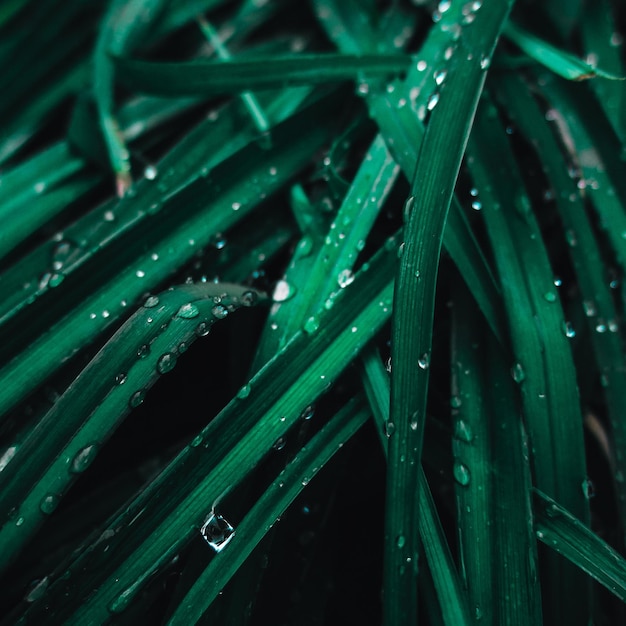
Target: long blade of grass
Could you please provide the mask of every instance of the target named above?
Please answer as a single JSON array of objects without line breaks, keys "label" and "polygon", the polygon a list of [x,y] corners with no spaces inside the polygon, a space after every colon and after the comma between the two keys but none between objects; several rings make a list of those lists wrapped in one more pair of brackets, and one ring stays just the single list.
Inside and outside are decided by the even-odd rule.
[{"label": "long blade of grass", "polygon": [[[419,474],[419,535],[427,560],[427,566],[431,575],[443,621],[446,626],[452,626],[472,623],[466,595],[463,590],[461,580],[455,566],[424,472],[420,467]],[[386,458],[388,454],[388,427],[390,414],[389,409],[390,388],[389,377],[376,350],[370,346],[362,353],[362,383],[371,408]],[[413,561],[407,561],[404,567],[417,567]],[[399,536],[398,541],[402,542],[404,538]]]},{"label": "long blade of grass", "polygon": [[536,489],[534,493],[535,523],[537,537],[551,549],[557,552],[595,579],[624,602],[626,602],[626,559],[591,531],[587,526],[549,496]]},{"label": "long blade of grass", "polygon": [[223,283],[207,283],[179,287],[147,299],[143,306],[118,330],[23,441],[15,444],[13,455],[0,474],[0,487],[3,493],[0,515],[6,518],[11,510],[15,511],[20,523],[8,522],[0,529],[0,550],[4,556],[3,567],[11,563],[48,515],[52,514],[71,484],[94,460],[99,450],[130,411],[142,403],[146,393],[159,377],[171,371],[179,358],[196,338],[207,334],[214,322],[224,318],[240,306],[250,306],[260,299],[258,293],[245,287]]},{"label": "long blade of grass", "polygon": [[[511,370],[512,376],[519,385],[533,453],[532,460],[535,484],[569,502],[583,520],[589,517],[588,507],[581,486],[586,477],[582,424],[573,359],[564,328],[564,316],[554,290],[553,275],[544,245],[520,176],[493,105],[485,103],[478,116],[468,152],[468,164],[483,203],[483,213],[502,282],[509,287],[503,293],[508,313],[513,349],[516,361]],[[562,563],[552,562],[553,570],[545,584],[556,586],[549,594],[551,610],[556,612],[547,619],[575,623],[586,620],[587,605],[584,582],[573,569],[564,568]],[[570,591],[574,587],[578,590],[576,596],[581,606],[574,606]]]},{"label": "long blade of grass", "polygon": [[[417,559],[417,509],[414,496],[418,491],[417,475],[414,468],[420,464],[429,375],[437,272],[446,220],[463,154],[486,74],[481,59],[490,58],[512,3],[508,2],[483,3],[472,25],[460,39],[458,49],[452,54],[437,106],[432,111],[418,160],[410,197],[407,201],[409,214],[405,235],[404,250],[400,259],[394,299],[394,316],[392,330],[391,422],[395,427],[395,434],[390,438],[385,527],[384,614],[386,625],[413,623],[417,616],[416,570],[403,571],[401,565],[408,558]],[[406,536],[406,541],[400,548],[397,543],[398,536]]]},{"label": "long blade of grass", "polygon": [[408,67],[411,58],[402,54],[352,55],[326,53],[322,54],[302,54],[283,56],[275,55],[247,60],[195,61],[184,63],[159,63],[126,58],[116,58],[116,66],[120,79],[140,92],[163,96],[183,96],[246,92],[250,89],[259,90],[351,80],[364,73],[382,76],[403,73]]},{"label": "long blade of grass", "polygon": [[613,80],[624,80],[624,77],[598,68],[572,55],[557,48],[526,31],[512,22],[508,22],[505,31],[506,36],[512,41],[531,58],[565,79],[579,81],[598,77]]},{"label": "long blade of grass", "polygon": [[285,468],[266,490],[235,529],[235,533],[226,550],[218,552],[194,583],[174,614],[167,622],[169,626],[184,625],[197,622],[208,607],[270,529],[304,488],[352,435],[363,425],[369,414],[358,402],[352,401],[337,413]]}]

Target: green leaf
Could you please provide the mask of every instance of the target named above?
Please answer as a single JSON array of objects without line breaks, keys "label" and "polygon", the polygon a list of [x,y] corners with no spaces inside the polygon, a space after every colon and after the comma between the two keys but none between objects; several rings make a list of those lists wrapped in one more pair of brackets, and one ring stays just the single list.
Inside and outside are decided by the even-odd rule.
[{"label": "green leaf", "polygon": [[381,76],[403,73],[408,67],[411,58],[402,54],[360,55],[350,55],[326,53],[260,57],[248,60],[196,61],[181,63],[151,62],[119,57],[115,59],[117,73],[122,81],[140,92],[163,96],[182,96],[239,93],[249,90],[277,89],[294,86],[319,84],[358,79],[360,74]]},{"label": "green leaf", "polygon": [[599,77],[612,80],[624,80],[625,77],[608,72],[591,65],[580,59],[551,45],[509,21],[505,29],[505,35],[531,58],[565,79],[578,81]]}]

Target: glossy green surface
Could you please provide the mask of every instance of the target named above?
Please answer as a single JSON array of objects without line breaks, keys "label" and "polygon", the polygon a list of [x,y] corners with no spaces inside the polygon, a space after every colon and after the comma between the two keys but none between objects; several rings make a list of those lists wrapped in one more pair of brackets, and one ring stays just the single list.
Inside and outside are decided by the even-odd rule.
[{"label": "glossy green surface", "polygon": [[279,0],[101,0],[8,0],[0,5],[0,392],[0,624],[360,624],[456,626],[621,624],[626,596],[626,401],[624,337],[626,252],[623,11],[614,0],[591,2],[484,0],[469,1]]}]

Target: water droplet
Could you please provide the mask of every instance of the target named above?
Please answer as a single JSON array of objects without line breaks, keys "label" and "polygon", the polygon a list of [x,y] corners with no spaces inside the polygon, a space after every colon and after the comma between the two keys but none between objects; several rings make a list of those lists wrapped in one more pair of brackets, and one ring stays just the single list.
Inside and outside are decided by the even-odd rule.
[{"label": "water droplet", "polygon": [[295,295],[295,288],[290,285],[286,280],[280,280],[276,283],[272,297],[274,302],[283,302],[288,300]]},{"label": "water droplet", "polygon": [[613,333],[615,333],[619,331],[619,325],[617,321],[613,319],[612,319],[608,321],[608,330]]},{"label": "water droplet", "polygon": [[553,281],[554,285],[557,287],[563,286],[562,285],[562,279],[559,277],[555,277]]},{"label": "water droplet", "polygon": [[419,72],[422,72],[426,70],[427,68],[427,63],[425,60],[421,60],[417,63],[416,67]]},{"label": "water droplet", "polygon": [[195,334],[199,337],[203,337],[208,335],[210,331],[210,324],[206,322],[203,322],[199,323],[195,330]]},{"label": "water droplet", "polygon": [[581,487],[584,495],[586,499],[590,499],[595,497],[596,493],[595,486],[592,480],[587,477],[582,483]]},{"label": "water droplet", "polygon": [[429,368],[430,364],[430,353],[426,352],[422,354],[422,355],[418,360],[418,364],[419,368],[423,370],[427,370]]},{"label": "water droplet", "polygon": [[511,375],[513,379],[516,383],[521,383],[525,378],[525,373],[521,364],[516,362],[511,369]]},{"label": "water droplet", "polygon": [[42,598],[45,594],[48,588],[49,584],[49,578],[50,577],[46,576],[41,579],[35,582],[34,585],[25,597],[26,602],[31,603],[36,601]]},{"label": "water droplet", "polygon": [[114,382],[115,380],[115,384],[120,385],[124,384],[125,383],[127,379],[127,375],[124,373],[118,373],[115,377]]},{"label": "water droplet", "polygon": [[344,288],[348,286],[354,282],[355,277],[350,269],[344,269],[338,274],[337,279],[338,284],[340,288]]},{"label": "water droplet", "polygon": [[211,238],[211,243],[217,250],[221,250],[225,248],[227,241],[225,237],[224,237],[222,233],[217,233]]},{"label": "water droplet", "polygon": [[195,304],[191,303],[186,303],[181,306],[177,312],[177,316],[184,319],[191,319],[195,318],[199,316],[199,309]]},{"label": "water droplet", "polygon": [[570,247],[576,247],[578,242],[577,241],[576,233],[572,230],[570,229],[565,232],[566,241]]},{"label": "water droplet", "polygon": [[444,69],[445,70],[440,70],[435,72],[433,76],[433,77],[435,81],[436,85],[440,86],[444,81],[446,77],[447,73],[448,72]]},{"label": "water droplet", "polygon": [[149,296],[144,303],[144,308],[153,308],[159,305],[159,300],[158,296]]},{"label": "water droplet", "polygon": [[436,106],[438,104],[439,100],[440,97],[438,92],[434,92],[436,93],[431,94],[427,102],[427,107],[428,111],[432,111]]},{"label": "water droplet", "polygon": [[136,408],[141,405],[144,401],[145,397],[145,390],[138,390],[130,396],[129,404],[130,408]]},{"label": "water droplet", "polygon": [[40,503],[40,510],[45,514],[52,514],[56,509],[59,503],[60,499],[58,495],[54,494],[48,494],[43,497]]},{"label": "water droplet", "polygon": [[40,182],[35,183],[33,187],[34,191],[38,194],[42,193],[45,189],[47,184],[43,181],[38,181]]},{"label": "water droplet", "polygon": [[201,435],[196,435],[192,440],[189,445],[193,448],[199,447],[202,444],[203,440],[203,436]]},{"label": "water droplet", "polygon": [[221,515],[212,514],[200,530],[201,534],[210,546],[218,553],[225,548],[234,535],[235,531],[229,522]]},{"label": "water droplet", "polygon": [[589,300],[585,300],[584,302],[583,300],[583,308],[586,316],[588,317],[592,317],[598,314],[597,313],[597,312],[594,302]]},{"label": "water droplet", "polygon": [[458,460],[454,462],[453,468],[453,472],[454,478],[459,485],[463,486],[468,486],[470,482],[471,477],[469,468]]},{"label": "water droplet", "polygon": [[279,451],[283,449],[285,447],[286,443],[286,438],[281,436],[276,441],[273,445],[273,449]]},{"label": "water droplet", "polygon": [[142,278],[145,277],[145,271],[141,270],[137,270],[135,273],[138,278]]},{"label": "water droplet", "polygon": [[563,329],[564,333],[567,338],[573,338],[576,336],[576,332],[572,325],[570,321],[567,321],[563,322]]},{"label": "water droplet", "polygon": [[240,299],[243,306],[250,307],[254,305],[258,300],[258,294],[253,291],[247,291],[241,295],[241,299]]},{"label": "water droplet", "polygon": [[307,334],[312,334],[317,331],[320,325],[319,319],[314,316],[310,316],[306,321],[303,328]]},{"label": "water droplet", "polygon": [[454,52],[454,47],[452,46],[448,46],[444,52],[444,58],[445,60],[449,60],[452,56]]},{"label": "water droplet", "polygon": [[600,317],[595,327],[595,331],[598,333],[602,334],[606,332],[607,330],[607,326],[605,322]]},{"label": "water droplet", "polygon": [[250,394],[251,390],[251,386],[249,384],[245,384],[247,385],[242,386],[237,393],[237,398],[242,399],[243,399],[247,398]]},{"label": "water droplet", "polygon": [[110,315],[110,312],[107,310],[103,310],[101,314],[103,318],[107,319]]},{"label": "water droplet", "polygon": [[482,204],[480,201],[476,200],[474,200],[471,204],[471,208],[477,211],[480,211],[482,208]]},{"label": "water droplet", "polygon": [[148,180],[153,180],[157,178],[158,172],[157,168],[153,165],[148,165],[144,170],[144,177]]},{"label": "water droplet", "polygon": [[307,421],[311,419],[314,415],[315,410],[314,406],[310,405],[306,407],[305,408],[300,415],[300,419]]},{"label": "water droplet", "polygon": [[169,372],[173,370],[177,362],[177,358],[175,354],[167,352],[163,354],[159,359],[157,363],[156,369],[159,374],[164,374]]},{"label": "water droplet", "polygon": [[404,219],[406,223],[408,221],[414,205],[415,199],[413,195],[412,195],[407,198],[407,199],[404,206]]},{"label": "water droplet", "polygon": [[385,425],[385,433],[388,438],[390,438],[394,433],[396,428],[394,423],[390,421],[387,421]]},{"label": "water droplet", "polygon": [[131,602],[134,596],[135,590],[134,586],[127,589],[119,595],[107,605],[107,608],[110,613],[117,614],[121,613],[127,609]]},{"label": "water droplet", "polygon": [[468,423],[463,420],[457,420],[455,424],[455,429],[454,434],[455,438],[461,441],[468,443],[472,441],[474,437],[473,431],[471,427]]},{"label": "water droplet", "polygon": [[556,302],[557,298],[557,296],[554,292],[550,291],[544,293],[544,298],[546,301],[551,303]]},{"label": "water droplet", "polygon": [[228,309],[224,306],[220,304],[216,304],[211,310],[213,316],[217,319],[224,319],[228,314]]},{"label": "water droplet", "polygon": [[69,470],[73,473],[82,473],[89,467],[97,455],[98,451],[98,447],[97,444],[92,444],[82,448],[82,449],[77,452],[73,459]]},{"label": "water droplet", "polygon": [[406,542],[405,538],[403,535],[399,535],[396,540],[396,544],[399,549],[403,548]]},{"label": "water droplet", "polygon": [[150,347],[148,344],[144,344],[138,348],[137,352],[137,356],[141,359],[147,358],[149,355],[151,351]]},{"label": "water droplet", "polygon": [[489,68],[491,61],[490,57],[485,55],[484,54],[481,58],[480,65],[481,69],[485,70]]}]

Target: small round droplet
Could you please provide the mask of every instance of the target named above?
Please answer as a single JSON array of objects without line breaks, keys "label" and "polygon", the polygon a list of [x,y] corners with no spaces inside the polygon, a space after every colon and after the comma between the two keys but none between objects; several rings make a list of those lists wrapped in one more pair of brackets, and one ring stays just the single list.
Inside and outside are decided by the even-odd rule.
[{"label": "small round droplet", "polygon": [[521,383],[525,378],[525,373],[523,368],[520,363],[515,363],[511,369],[511,375],[513,379],[516,383]]},{"label": "small round droplet", "polygon": [[441,85],[444,81],[446,77],[447,73],[446,69],[435,72],[434,77],[435,82],[438,86]]},{"label": "small round droplet", "polygon": [[203,441],[203,436],[201,435],[197,435],[197,436],[193,438],[189,445],[191,446],[189,447],[195,448],[201,445]]},{"label": "small round droplet", "polygon": [[429,368],[430,364],[430,354],[426,352],[422,354],[422,355],[418,360],[418,364],[419,368],[423,370],[427,370]]},{"label": "small round droplet", "polygon": [[427,107],[428,111],[432,111],[436,106],[438,103],[440,98],[439,93],[435,92],[429,98],[427,102]]},{"label": "small round droplet", "polygon": [[203,322],[199,323],[195,330],[195,334],[199,337],[203,337],[209,334],[210,330],[210,324],[206,322]]},{"label": "small round droplet", "polygon": [[258,300],[258,294],[253,291],[247,291],[241,295],[241,299],[240,299],[243,306],[250,307],[254,305]]},{"label": "small round droplet", "polygon": [[224,319],[228,314],[228,309],[224,306],[220,304],[216,304],[211,310],[212,315],[217,319]]},{"label": "small round droplet", "polygon": [[480,211],[482,208],[482,203],[479,201],[477,200],[473,200],[471,204],[471,208],[476,211]]},{"label": "small round droplet", "polygon": [[455,424],[455,428],[454,435],[457,440],[462,441],[468,443],[473,440],[474,436],[471,426],[463,420],[457,420]]},{"label": "small round droplet", "polygon": [[72,461],[70,468],[72,473],[82,473],[89,467],[97,455],[98,451],[98,447],[96,443],[86,446],[77,452]]},{"label": "small round droplet", "polygon": [[396,540],[396,546],[401,549],[402,548],[403,548],[406,542],[404,535],[399,535]]},{"label": "small round droplet", "polygon": [[279,280],[276,284],[272,297],[274,302],[284,302],[292,298],[295,294],[295,288],[290,285],[287,281],[283,280]]},{"label": "small round droplet", "polygon": [[450,399],[450,404],[451,408],[456,409],[460,408],[462,405],[462,401],[461,397],[457,395],[453,395]]},{"label": "small round droplet", "polygon": [[471,478],[470,471],[467,466],[462,463],[458,461],[454,461],[453,472],[454,478],[459,485],[464,486],[468,486]]},{"label": "small round droplet", "polygon": [[592,480],[587,477],[582,483],[581,487],[584,495],[586,499],[590,499],[595,497],[596,493],[595,486]]},{"label": "small round droplet", "polygon": [[130,408],[136,408],[144,402],[145,398],[145,390],[138,390],[130,396],[129,404]]},{"label": "small round droplet", "polygon": [[237,398],[242,399],[243,399],[247,398],[250,394],[251,390],[251,386],[249,384],[245,384],[247,385],[242,386],[237,393]]},{"label": "small round droplet", "polygon": [[284,437],[279,437],[273,445],[273,449],[278,451],[283,450],[286,444],[286,438]]},{"label": "small round droplet", "polygon": [[553,291],[549,291],[544,293],[544,298],[546,301],[551,303],[556,302],[557,298],[557,296]]},{"label": "small round droplet", "polygon": [[177,358],[175,354],[167,352],[163,354],[159,359],[156,366],[158,374],[164,374],[169,372],[173,370],[177,362]]},{"label": "small round droplet", "polygon": [[159,300],[158,296],[149,296],[144,303],[144,308],[153,308],[159,305]]},{"label": "small round droplet", "polygon": [[56,509],[59,503],[60,499],[58,495],[54,494],[48,494],[40,501],[40,510],[45,514],[49,514],[53,513]]},{"label": "small round droplet", "polygon": [[65,277],[64,274],[60,273],[53,273],[50,277],[48,281],[48,283],[49,287],[53,288],[59,286],[63,281]]},{"label": "small round droplet", "polygon": [[564,322],[563,323],[563,331],[564,333],[567,338],[573,338],[576,336],[576,332],[574,328],[571,323],[572,322],[566,321]]},{"label": "small round droplet", "polygon": [[140,359],[144,359],[148,357],[151,351],[150,346],[147,344],[143,344],[143,345],[139,347],[137,351],[137,355]]},{"label": "small round droplet", "polygon": [[407,199],[404,206],[404,217],[405,223],[409,218],[413,208],[415,200],[415,197],[412,195],[407,198]]},{"label": "small round droplet", "polygon": [[125,383],[127,379],[127,377],[126,373],[118,373],[115,378],[115,382],[117,385],[121,385]]},{"label": "small round droplet", "polygon": [[338,274],[337,279],[338,284],[340,288],[344,288],[348,286],[354,282],[355,277],[350,269],[344,269]]},{"label": "small round droplet", "polygon": [[197,306],[193,303],[186,303],[181,306],[177,312],[177,316],[184,319],[191,319],[195,318],[199,316],[199,310]]},{"label": "small round droplet", "polygon": [[318,330],[320,325],[319,319],[314,316],[310,316],[306,321],[303,328],[307,334],[312,334]]},{"label": "small round droplet", "polygon": [[144,170],[144,177],[148,180],[155,180],[158,174],[157,168],[153,165],[148,165]]},{"label": "small round droplet", "polygon": [[311,419],[314,416],[315,410],[314,406],[310,405],[306,407],[305,408],[300,415],[300,419],[307,421]]},{"label": "small round droplet", "polygon": [[396,429],[395,425],[392,421],[387,421],[385,425],[385,433],[388,438],[390,438],[394,433]]}]

